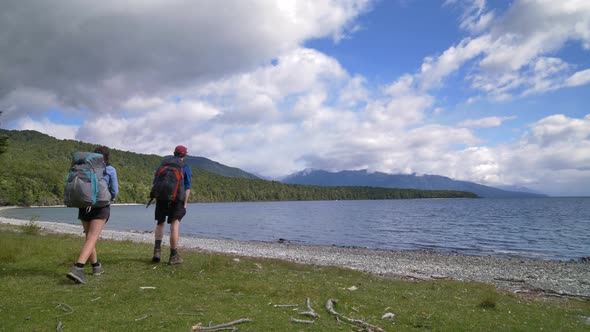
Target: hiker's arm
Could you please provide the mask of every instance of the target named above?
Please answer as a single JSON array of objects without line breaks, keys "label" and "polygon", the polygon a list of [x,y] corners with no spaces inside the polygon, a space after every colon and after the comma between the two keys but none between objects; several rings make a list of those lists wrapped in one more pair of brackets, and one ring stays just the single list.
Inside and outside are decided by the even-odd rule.
[{"label": "hiker's arm", "polygon": [[190,189],[186,189],[185,192],[184,208],[186,208],[189,201],[190,191],[191,191]]},{"label": "hiker's arm", "polygon": [[185,165],[184,169],[183,169],[185,192],[184,207],[186,208],[189,201],[190,191],[192,183],[192,171],[190,167],[191,166]]},{"label": "hiker's arm", "polygon": [[107,172],[109,173],[110,178],[110,182],[109,189],[111,193],[112,199],[111,197],[111,201],[115,201],[116,197],[117,196],[119,191],[118,182],[118,178],[117,173],[115,168],[111,166],[107,168]]}]

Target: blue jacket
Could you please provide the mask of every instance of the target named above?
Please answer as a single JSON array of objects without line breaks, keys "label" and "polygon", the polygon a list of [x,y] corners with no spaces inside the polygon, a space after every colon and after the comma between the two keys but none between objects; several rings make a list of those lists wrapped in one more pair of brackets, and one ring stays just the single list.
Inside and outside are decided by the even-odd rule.
[{"label": "blue jacket", "polygon": [[106,165],[106,177],[108,177],[107,181],[108,183],[108,187],[111,194],[111,201],[115,201],[116,196],[117,196],[119,191],[118,184],[118,179],[116,169],[112,166],[108,165],[107,167]]},{"label": "blue jacket", "polygon": [[190,167],[190,166],[185,164],[184,169],[183,167],[184,184],[185,190],[191,188],[192,180],[192,171]]}]

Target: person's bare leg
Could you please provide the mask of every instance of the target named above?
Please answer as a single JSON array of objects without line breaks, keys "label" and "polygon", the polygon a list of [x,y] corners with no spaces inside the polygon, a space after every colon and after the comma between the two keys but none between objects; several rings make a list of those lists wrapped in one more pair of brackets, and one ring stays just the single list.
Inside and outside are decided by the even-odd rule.
[{"label": "person's bare leg", "polygon": [[179,242],[179,224],[180,224],[179,220],[174,220],[170,225],[170,233],[171,231],[170,238],[170,258],[168,264],[170,265],[174,265],[183,263],[183,259],[179,256],[177,251]]},{"label": "person's bare leg", "polygon": [[155,240],[157,241],[159,240],[160,242],[163,238],[164,233],[164,229],[165,223],[160,223],[162,224],[157,224],[155,231]]},{"label": "person's bare leg", "polygon": [[156,263],[160,262],[161,256],[161,245],[164,234],[164,229],[165,223],[161,223],[156,225],[155,233],[154,237],[155,237],[154,251],[152,259],[152,262]]},{"label": "person's bare leg", "polygon": [[92,262],[96,263],[97,256],[95,246],[102,231],[106,222],[106,219],[94,219],[88,222],[83,222],[83,226],[85,230],[86,234],[86,239],[83,246],[78,259],[77,263],[85,264],[90,257]]},{"label": "person's bare leg", "polygon": [[[106,219],[94,219],[90,221],[82,221],[83,226],[85,233],[85,241],[80,252],[77,262],[66,276],[77,283],[85,283],[88,281],[84,274],[84,265],[90,257],[92,263],[97,263],[97,255],[95,247],[106,222]],[[95,271],[93,265],[93,274],[97,275],[103,273],[105,270]]]},{"label": "person's bare leg", "polygon": [[174,220],[170,225],[170,248],[172,249],[176,249],[178,248],[179,236],[179,226],[180,222],[178,220]]},{"label": "person's bare leg", "polygon": [[[90,229],[90,221],[82,221],[85,237],[88,238],[88,233]],[[91,263],[93,264],[97,262],[98,261],[95,246],[89,258]]]}]

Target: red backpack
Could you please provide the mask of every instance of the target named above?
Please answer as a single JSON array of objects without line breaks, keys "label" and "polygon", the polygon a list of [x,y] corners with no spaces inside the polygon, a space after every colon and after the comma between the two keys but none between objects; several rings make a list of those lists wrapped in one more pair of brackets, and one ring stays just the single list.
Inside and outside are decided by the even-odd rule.
[{"label": "red backpack", "polygon": [[184,162],[178,157],[171,156],[164,159],[160,165],[157,171],[152,189],[149,197],[161,201],[169,201],[173,202],[178,200],[183,201],[185,197],[184,178]]}]

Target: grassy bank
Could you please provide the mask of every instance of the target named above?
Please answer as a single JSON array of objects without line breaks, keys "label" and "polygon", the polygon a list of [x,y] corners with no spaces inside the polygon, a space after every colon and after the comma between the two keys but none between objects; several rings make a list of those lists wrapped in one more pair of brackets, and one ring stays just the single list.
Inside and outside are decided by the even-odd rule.
[{"label": "grassy bank", "polygon": [[[421,330],[444,331],[586,331],[590,328],[585,317],[590,317],[590,303],[576,300],[560,300],[526,299],[496,291],[493,286],[449,281],[417,282],[386,279],[344,269],[302,265],[275,260],[256,259],[195,252],[182,252],[186,264],[175,266],[149,263],[152,246],[124,241],[100,241],[98,247],[99,255],[107,272],[100,276],[88,276],[89,284],[76,285],[64,277],[82,246],[81,237],[61,235],[41,235],[33,224],[27,227],[13,228],[4,225],[0,232],[0,331],[104,331],[144,331],[153,330],[188,331],[198,323],[217,325],[246,317],[253,321],[234,326],[241,331],[359,331],[352,326],[336,320],[324,307],[329,299],[339,299],[333,308],[343,315],[382,327],[385,331],[412,331]],[[306,310],[306,298],[310,298],[313,309],[321,316],[315,319],[297,314]],[[314,320],[313,326],[290,322],[291,318]],[[380,319],[387,311],[395,314],[395,323]]]}]

